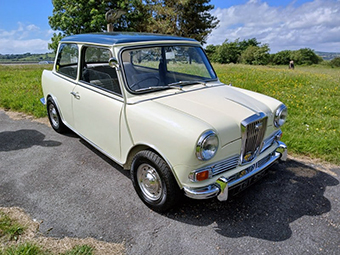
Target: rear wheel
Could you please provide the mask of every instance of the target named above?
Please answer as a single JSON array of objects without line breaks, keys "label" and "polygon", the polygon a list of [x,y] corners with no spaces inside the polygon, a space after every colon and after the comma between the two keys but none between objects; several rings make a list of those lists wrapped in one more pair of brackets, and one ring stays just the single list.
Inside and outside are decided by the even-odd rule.
[{"label": "rear wheel", "polygon": [[63,123],[60,117],[60,115],[57,108],[55,103],[52,98],[48,98],[47,101],[47,106],[48,116],[50,123],[52,127],[56,132],[61,133],[65,132],[66,128],[66,127]]},{"label": "rear wheel", "polygon": [[150,208],[159,212],[163,212],[174,206],[178,201],[181,196],[181,193],[176,181],[167,164],[159,155],[151,151],[141,151],[134,157],[131,169],[131,177],[135,190],[144,203]]}]

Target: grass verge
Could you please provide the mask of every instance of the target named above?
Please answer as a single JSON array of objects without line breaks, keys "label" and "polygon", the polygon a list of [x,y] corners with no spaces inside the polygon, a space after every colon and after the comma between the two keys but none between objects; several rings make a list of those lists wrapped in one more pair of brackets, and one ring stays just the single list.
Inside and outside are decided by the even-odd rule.
[{"label": "grass verge", "polygon": [[92,238],[81,239],[71,238],[57,239],[44,237],[39,231],[39,223],[34,221],[22,210],[18,208],[4,208],[0,207],[0,255],[69,255],[105,255],[110,254],[121,255],[125,254],[124,244],[115,244],[98,241]]}]

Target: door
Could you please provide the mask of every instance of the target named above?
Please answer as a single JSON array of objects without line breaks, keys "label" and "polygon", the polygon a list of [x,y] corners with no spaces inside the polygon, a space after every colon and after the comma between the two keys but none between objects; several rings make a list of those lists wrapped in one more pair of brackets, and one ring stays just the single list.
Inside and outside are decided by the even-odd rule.
[{"label": "door", "polygon": [[75,129],[85,138],[105,154],[119,162],[120,162],[120,135],[121,117],[124,103],[120,88],[117,79],[116,70],[107,65],[111,54],[110,49],[93,47],[90,47],[83,47],[81,56],[83,60],[82,72],[80,76],[79,82],[72,92],[73,98],[73,113],[75,125]]}]

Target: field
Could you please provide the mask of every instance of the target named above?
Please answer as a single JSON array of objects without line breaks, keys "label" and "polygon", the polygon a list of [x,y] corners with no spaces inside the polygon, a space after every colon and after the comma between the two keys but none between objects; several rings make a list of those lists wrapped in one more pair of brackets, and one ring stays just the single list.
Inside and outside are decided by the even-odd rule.
[{"label": "field", "polygon": [[[288,121],[283,128],[283,140],[288,146],[290,154],[304,155],[314,158],[319,158],[335,164],[340,164],[340,84],[340,70],[324,66],[298,67],[294,70],[290,70],[286,67],[274,66],[225,65],[214,64],[215,69],[221,81],[225,83],[259,92],[276,98],[288,105],[289,113]],[[51,69],[52,66],[30,65],[5,66],[0,64],[0,107],[32,114],[37,117],[46,116],[46,110],[39,100],[42,96],[41,85],[41,73],[44,68]]]},{"label": "field", "polygon": [[43,95],[41,87],[41,74],[44,69],[52,69],[52,65],[0,65],[0,107],[17,111],[28,113],[33,115],[36,117],[42,117],[46,116],[46,108],[40,103],[40,99]]},{"label": "field", "polygon": [[231,83],[235,86],[259,92],[276,98],[283,102],[287,105],[289,113],[287,122],[283,128],[283,140],[287,145],[290,153],[309,156],[315,158],[319,158],[333,163],[340,164],[340,75],[340,69],[334,69],[324,66],[298,67],[294,70],[290,70],[286,67],[279,67],[235,65],[213,65],[221,81],[228,84]]}]

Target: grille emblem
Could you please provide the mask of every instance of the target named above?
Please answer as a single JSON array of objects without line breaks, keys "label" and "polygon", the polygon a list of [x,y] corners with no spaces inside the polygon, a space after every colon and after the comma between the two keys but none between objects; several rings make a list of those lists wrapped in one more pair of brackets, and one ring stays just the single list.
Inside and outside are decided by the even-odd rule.
[{"label": "grille emblem", "polygon": [[252,160],[252,153],[251,152],[247,152],[249,153],[245,154],[244,159],[245,162],[248,162]]}]

